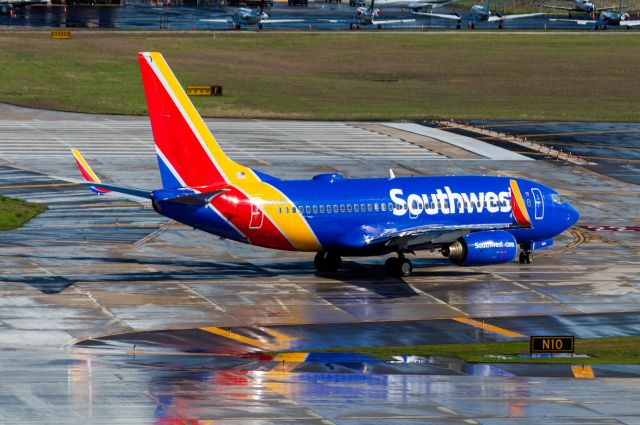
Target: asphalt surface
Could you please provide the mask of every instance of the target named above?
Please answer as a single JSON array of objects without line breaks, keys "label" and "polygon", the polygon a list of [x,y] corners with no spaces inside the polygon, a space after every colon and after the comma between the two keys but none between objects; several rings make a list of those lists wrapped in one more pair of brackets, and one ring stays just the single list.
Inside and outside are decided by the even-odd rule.
[{"label": "asphalt surface", "polygon": [[[0,104],[0,194],[49,203],[50,209],[19,230],[0,234],[0,419],[1,424],[111,424],[306,423],[313,424],[432,423],[455,424],[558,423],[569,424],[640,423],[638,367],[603,365],[588,370],[596,379],[579,379],[571,366],[468,365],[446,359],[393,364],[353,357],[277,358],[264,352],[361,345],[526,340],[531,334],[572,334],[582,337],[640,335],[638,186],[580,166],[545,160],[495,160],[436,139],[377,123],[206,120],[232,158],[282,178],[308,177],[319,172],[342,172],[353,177],[386,175],[391,167],[397,175],[498,174],[531,177],[559,190],[582,214],[576,227],[557,238],[555,247],[536,255],[533,265],[508,264],[460,269],[436,254],[419,253],[414,260],[416,274],[403,280],[383,276],[383,258],[346,259],[344,272],[316,275],[310,254],[271,251],[222,240],[165,220],[143,203],[114,195],[96,196],[69,181],[79,177],[68,148],[77,146],[105,181],[151,188],[159,184],[149,126],[145,119],[33,111]],[[568,122],[561,130],[575,133],[579,128]],[[617,124],[601,124],[615,130]]]},{"label": "asphalt surface", "polygon": [[[160,7],[149,4],[131,3],[127,7],[99,6],[84,6],[50,7],[36,6],[16,9],[14,17],[0,16],[0,27],[44,27],[95,28],[191,30],[231,30],[230,22],[208,22],[207,19],[225,19],[231,16],[235,9],[231,7],[223,8],[210,6],[190,7]],[[268,12],[271,19],[277,20],[282,19],[303,20],[299,22],[264,23],[264,29],[291,30],[348,30],[355,15],[355,8],[345,3],[310,2],[308,7],[289,6],[285,3],[276,3]],[[395,7],[379,7],[384,12],[380,19],[415,19],[415,22],[384,25],[385,29],[426,30],[454,30],[456,26],[455,21],[414,15],[408,10]],[[585,31],[593,27],[578,25],[568,22],[548,22],[549,15],[508,21],[503,24],[505,29],[532,30],[555,29]],[[437,8],[435,13],[458,13],[464,16],[469,12],[465,8]],[[497,29],[497,23],[478,22],[475,29]],[[377,30],[376,26],[371,25],[367,26],[362,25],[360,30]],[[610,27],[612,31],[622,30],[618,27]],[[573,16],[579,19],[589,18],[584,16]],[[327,22],[327,20],[338,20],[339,22]],[[556,17],[567,18],[563,15]]]}]

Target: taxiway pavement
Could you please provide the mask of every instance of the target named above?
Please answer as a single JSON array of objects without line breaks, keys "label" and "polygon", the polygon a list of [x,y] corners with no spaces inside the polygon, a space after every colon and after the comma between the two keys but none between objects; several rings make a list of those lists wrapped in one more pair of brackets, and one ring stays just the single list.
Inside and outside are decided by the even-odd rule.
[{"label": "taxiway pavement", "polygon": [[218,120],[206,121],[233,159],[283,178],[305,178],[321,172],[340,172],[352,177],[387,175],[390,167],[397,175],[500,174],[533,178],[560,190],[582,214],[577,226],[558,238],[556,245],[529,265],[507,264],[478,268],[458,268],[436,254],[420,253],[415,260],[416,274],[403,280],[383,276],[383,258],[349,259],[341,273],[315,274],[310,254],[277,252],[225,241],[168,221],[154,213],[148,205],[115,195],[99,197],[68,181],[79,177],[68,148],[77,146],[105,181],[151,188],[159,184],[150,131],[146,119],[51,113],[6,107],[0,125],[0,193],[50,204],[50,209],[20,230],[0,233],[0,423],[101,424],[310,423],[368,424],[375,423],[516,424],[541,423],[640,423],[640,379],[598,377],[594,380],[575,380],[569,369],[524,376],[511,370],[502,377],[496,369],[458,370],[412,366],[373,366],[360,362],[331,362],[313,365],[294,360],[271,362],[242,356],[267,349],[491,340],[517,340],[539,332],[559,332],[587,336],[637,335],[640,324],[640,282],[638,186],[570,164],[540,160],[495,160],[427,136],[378,123],[354,123]]}]

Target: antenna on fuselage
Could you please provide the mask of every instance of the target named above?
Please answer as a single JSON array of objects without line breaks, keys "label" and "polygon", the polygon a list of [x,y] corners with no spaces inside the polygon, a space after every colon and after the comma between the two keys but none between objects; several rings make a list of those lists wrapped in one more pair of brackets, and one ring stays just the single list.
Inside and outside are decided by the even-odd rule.
[{"label": "antenna on fuselage", "polygon": [[393,169],[389,168],[391,169],[389,169],[390,177],[389,179],[392,180],[390,179],[395,179],[395,175]]}]

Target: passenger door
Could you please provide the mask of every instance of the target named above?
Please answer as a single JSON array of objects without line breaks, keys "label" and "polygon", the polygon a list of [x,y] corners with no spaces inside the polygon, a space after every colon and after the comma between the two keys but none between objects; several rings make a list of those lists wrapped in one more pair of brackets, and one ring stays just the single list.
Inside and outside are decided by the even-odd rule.
[{"label": "passenger door", "polygon": [[544,215],[544,205],[542,192],[537,188],[532,188],[532,194],[534,199],[535,215],[535,219],[539,220],[543,219]]}]

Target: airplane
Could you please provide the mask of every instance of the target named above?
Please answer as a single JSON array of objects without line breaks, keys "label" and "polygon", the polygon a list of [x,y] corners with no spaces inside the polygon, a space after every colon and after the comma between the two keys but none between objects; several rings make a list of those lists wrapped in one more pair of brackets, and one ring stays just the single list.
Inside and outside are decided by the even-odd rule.
[{"label": "airplane", "polygon": [[262,29],[264,24],[302,22],[305,20],[301,19],[270,19],[268,14],[264,11],[266,7],[266,3],[264,0],[260,2],[260,7],[256,10],[243,7],[235,9],[231,17],[222,19],[213,18],[211,19],[200,19],[201,22],[220,23],[229,23],[231,27],[240,30],[242,26],[256,26],[257,24],[258,29]]},{"label": "airplane", "polygon": [[[450,4],[456,0],[377,0],[376,2],[379,6],[392,7],[405,8],[410,9],[416,11],[424,11],[435,8]],[[358,5],[366,6],[365,1],[363,1]]]},{"label": "airplane", "polygon": [[542,5],[546,8],[553,9],[562,10],[570,12],[574,11],[588,13],[592,13],[600,11],[605,11],[614,9],[616,7],[607,7],[599,8],[594,5],[591,1],[587,0],[575,0],[575,6],[571,7],[558,6],[552,5]]},{"label": "airplane", "polygon": [[377,25],[377,29],[381,29],[383,25],[408,23],[415,22],[415,19],[405,19],[383,20],[376,19],[381,16],[382,12],[379,8],[375,8],[375,0],[371,0],[370,6],[361,6],[356,9],[354,19],[350,20],[336,19],[323,19],[322,21],[334,23],[350,23],[350,29],[359,29],[361,25]]},{"label": "airplane", "polygon": [[0,15],[7,15],[11,17],[14,16],[14,8],[33,5],[38,4],[44,5],[48,4],[48,0],[0,0]]},{"label": "airplane", "polygon": [[618,7],[618,11],[611,11],[605,10],[601,11],[597,19],[587,20],[557,19],[550,19],[550,21],[559,22],[572,22],[581,25],[593,25],[595,30],[601,29],[606,30],[608,26],[626,26],[627,29],[631,29],[631,27],[638,26],[640,25],[640,20],[631,20],[629,13],[623,13],[622,10],[624,7],[621,3]]},{"label": "airplane", "polygon": [[523,14],[503,15],[497,12],[491,11],[487,2],[487,6],[479,5],[473,5],[470,9],[469,14],[465,16],[461,16],[457,13],[451,14],[438,14],[426,12],[413,12],[414,14],[448,19],[457,21],[456,29],[460,29],[463,21],[468,22],[471,29],[475,28],[475,22],[498,22],[498,29],[502,29],[504,21],[545,15],[542,13],[531,13]]},{"label": "airplane", "polygon": [[385,273],[394,276],[409,276],[414,267],[406,255],[422,249],[438,250],[456,265],[477,266],[510,262],[515,258],[520,246],[519,263],[532,263],[532,251],[552,245],[554,237],[573,225],[579,218],[578,212],[554,190],[537,182],[521,178],[493,176],[455,176],[397,177],[391,172],[389,178],[346,178],[339,174],[320,174],[308,180],[283,180],[237,163],[225,155],[160,53],[142,51],[138,56],[162,184],[162,188],[152,190],[102,183],[79,152],[72,151],[84,180],[81,184],[102,195],[112,191],[149,200],[157,213],[194,228],[231,240],[278,250],[315,252],[314,265],[319,272],[335,272],[340,268],[343,256],[370,256],[397,254],[385,261]]}]

